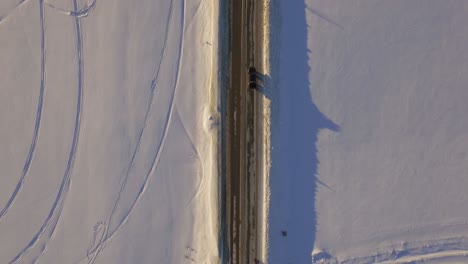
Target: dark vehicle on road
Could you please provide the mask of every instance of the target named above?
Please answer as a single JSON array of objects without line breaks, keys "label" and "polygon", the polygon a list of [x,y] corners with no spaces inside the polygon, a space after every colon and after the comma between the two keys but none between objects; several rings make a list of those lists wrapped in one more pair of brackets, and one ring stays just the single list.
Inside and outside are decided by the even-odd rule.
[{"label": "dark vehicle on road", "polygon": [[249,70],[249,88],[252,89],[256,89],[257,87],[257,73],[255,67],[250,67]]}]

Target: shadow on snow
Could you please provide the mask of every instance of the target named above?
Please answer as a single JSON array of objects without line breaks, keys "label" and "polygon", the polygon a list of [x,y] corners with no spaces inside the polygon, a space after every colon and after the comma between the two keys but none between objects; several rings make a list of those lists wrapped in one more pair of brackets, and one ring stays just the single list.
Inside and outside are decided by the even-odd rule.
[{"label": "shadow on snow", "polygon": [[[264,91],[260,91],[267,97],[272,99],[271,108],[272,115],[271,126],[271,168],[270,181],[271,195],[270,199],[269,246],[269,263],[311,263],[317,223],[317,216],[315,208],[315,202],[318,180],[316,176],[318,164],[317,149],[316,143],[319,131],[323,128],[338,132],[340,127],[323,115],[314,103],[310,92],[314,84],[309,79],[310,68],[307,60],[314,60],[313,54],[307,49],[307,41],[306,6],[303,1],[291,1],[284,5],[276,0],[272,7],[272,13],[280,12],[281,25],[278,32],[273,21],[271,39],[278,40],[279,47],[272,46],[272,74],[271,79],[266,76]],[[271,87],[270,82],[278,85]]]}]

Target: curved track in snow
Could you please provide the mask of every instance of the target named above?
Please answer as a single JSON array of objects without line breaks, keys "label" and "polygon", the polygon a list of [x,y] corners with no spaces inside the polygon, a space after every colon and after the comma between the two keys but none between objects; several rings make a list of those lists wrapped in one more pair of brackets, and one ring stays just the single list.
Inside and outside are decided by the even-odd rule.
[{"label": "curved track in snow", "polygon": [[[35,151],[41,123],[44,96],[45,86],[45,37],[44,14],[44,0],[39,0],[40,18],[41,59],[40,77],[39,94],[34,129],[31,143],[29,149],[27,157],[24,163],[23,170],[20,178],[16,185],[14,190],[7,202],[0,212],[0,220],[4,217],[14,202],[17,196],[20,192],[24,184],[25,180],[30,168],[31,162],[33,158]],[[18,5],[27,1],[22,1]]]},{"label": "curved track in snow", "polygon": [[96,2],[98,0],[93,0],[93,2],[87,6],[79,10],[73,10],[71,11],[60,8],[46,1],[43,2],[49,7],[53,9],[57,12],[64,15],[75,17],[82,17],[87,16],[90,11],[95,8]]},{"label": "curved track in snow", "polygon": [[184,207],[183,211],[187,210],[199,196],[202,192],[205,187],[205,168],[203,163],[201,159],[201,156],[199,152],[194,143],[193,139],[191,138],[182,118],[176,108],[176,112],[181,126],[184,133],[188,139],[190,143],[191,148],[194,152],[200,164],[201,170],[202,170],[201,175],[201,179],[199,183],[197,185],[194,193],[190,199]]},{"label": "curved track in snow", "polygon": [[[137,141],[137,145],[134,150],[129,166],[127,167],[126,174],[111,212],[105,228],[105,237],[109,232],[109,226],[112,221],[121,198],[121,196],[124,191],[128,181],[131,172],[134,168],[135,160],[136,156],[140,149],[141,145],[142,138],[148,122],[148,118],[153,106],[153,100],[154,92],[158,83],[161,66],[165,56],[168,34],[170,26],[170,23],[172,16],[173,1],[171,1],[169,11],[169,15],[166,23],[167,25],[164,36],[164,41],[161,59],[159,61],[156,75],[151,84],[151,92],[149,102],[147,109],[145,113],[144,124],[141,130]],[[110,232],[112,234],[121,226],[119,225]],[[170,109],[172,103],[169,106]],[[174,96],[172,94],[172,99]]]},{"label": "curved track in snow", "polygon": [[[29,1],[27,0],[20,0],[16,5],[4,14],[0,14],[0,22],[1,22],[11,15],[11,14],[14,10],[18,8],[25,3]],[[41,0],[38,2],[42,2]]]},{"label": "curved track in snow", "polygon": [[[70,185],[71,179],[71,172],[75,157],[78,141],[80,128],[83,92],[83,68],[82,45],[82,38],[81,25],[79,17],[75,17],[76,44],[77,50],[78,72],[78,91],[76,112],[75,119],[75,124],[72,141],[67,164],[60,187],[53,205],[47,217],[41,227],[31,240],[9,263],[17,263],[24,256],[38,243],[40,239],[47,230],[51,223],[53,223],[49,232],[50,234],[46,241],[48,241],[56,229]],[[73,0],[74,10],[78,11],[78,5],[77,0]],[[43,16],[43,0],[41,0],[41,16]],[[45,249],[45,245],[41,252]]]},{"label": "curved track in snow", "polygon": [[[140,189],[127,212],[123,218],[116,227],[111,230],[110,227],[111,221],[116,211],[121,195],[125,190],[126,183],[128,179],[130,171],[133,167],[135,156],[139,149],[141,139],[145,130],[145,126],[142,130],[134,153],[128,169],[127,174],[111,213],[108,222],[103,224],[105,225],[103,228],[102,224],[97,226],[96,232],[100,232],[104,228],[103,234],[99,236],[95,234],[95,238],[99,238],[98,242],[95,241],[92,248],[87,253],[87,259],[88,263],[91,264],[95,262],[100,253],[108,242],[112,239],[117,232],[128,220],[136,205],[146,191],[149,181],[151,175],[153,175],[159,163],[161,152],[165,144],[167,134],[174,109],[174,101],[177,89],[183,52],[183,44],[185,24],[185,0],[182,1],[181,14],[182,12],[181,34],[179,44],[179,55],[177,61],[176,80],[173,87],[170,99],[169,110],[165,118],[164,129],[162,136],[158,145],[150,168],[145,177]],[[158,69],[158,73],[152,84],[152,93],[155,88],[159,74],[159,67]],[[147,112],[151,112],[151,107],[153,103],[152,101]],[[172,14],[172,1],[171,4],[171,10],[170,14]],[[166,33],[165,42],[167,41],[167,31]],[[145,119],[145,125],[147,123]],[[86,260],[82,260],[81,263]]]},{"label": "curved track in snow", "polygon": [[438,263],[444,263],[444,260],[448,260],[458,258],[462,258],[466,261],[468,258],[468,241],[462,236],[456,237],[437,240],[431,240],[406,243],[400,243],[385,251],[381,251],[367,256],[361,256],[351,257],[344,259],[338,259],[326,252],[317,252],[312,255],[313,260],[319,263],[338,263],[349,264],[360,263],[367,264],[374,263],[387,264],[394,263],[392,264],[416,263],[430,261],[435,261]]}]

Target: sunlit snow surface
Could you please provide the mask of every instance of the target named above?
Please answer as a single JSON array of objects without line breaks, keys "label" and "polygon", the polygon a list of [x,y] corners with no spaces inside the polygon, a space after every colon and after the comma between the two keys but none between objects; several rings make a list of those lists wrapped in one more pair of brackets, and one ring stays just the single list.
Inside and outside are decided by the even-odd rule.
[{"label": "sunlit snow surface", "polygon": [[217,258],[216,210],[213,142],[217,120],[211,116],[212,100],[213,19],[217,1],[153,0],[131,1],[117,0],[5,0],[0,3],[0,242],[0,263],[213,263]]},{"label": "sunlit snow surface", "polygon": [[308,0],[304,1],[277,1],[276,12],[281,22],[272,39],[278,38],[277,56],[279,83],[272,99],[272,147],[271,196],[269,228],[269,263],[310,263],[312,251],[316,261],[328,263],[408,263],[424,259],[429,263],[467,263],[468,237],[468,2],[461,0],[410,0],[352,0],[348,1],[328,0]]}]

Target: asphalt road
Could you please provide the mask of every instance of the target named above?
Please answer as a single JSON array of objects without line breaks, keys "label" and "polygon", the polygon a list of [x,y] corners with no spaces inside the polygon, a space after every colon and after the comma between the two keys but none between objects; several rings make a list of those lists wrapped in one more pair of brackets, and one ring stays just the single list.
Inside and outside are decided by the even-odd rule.
[{"label": "asphalt road", "polygon": [[227,95],[226,138],[226,180],[227,232],[230,262],[234,264],[243,264],[254,263],[258,259],[257,244],[257,216],[259,169],[257,150],[259,133],[257,129],[258,107],[261,94],[256,90],[248,89],[248,68],[254,65],[261,74],[261,65],[256,65],[261,59],[261,21],[263,1],[247,0],[230,0],[230,43],[231,47],[230,60],[230,82]]}]

